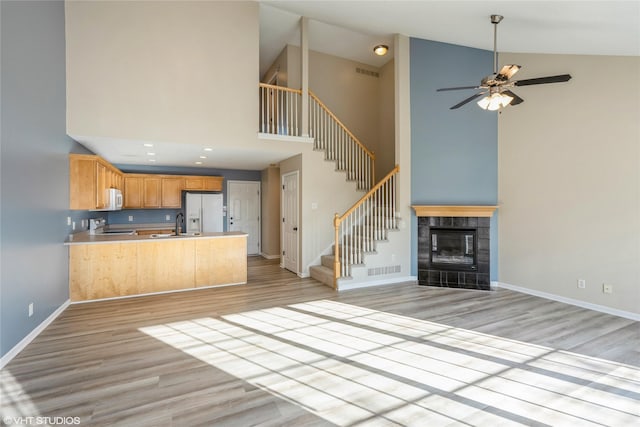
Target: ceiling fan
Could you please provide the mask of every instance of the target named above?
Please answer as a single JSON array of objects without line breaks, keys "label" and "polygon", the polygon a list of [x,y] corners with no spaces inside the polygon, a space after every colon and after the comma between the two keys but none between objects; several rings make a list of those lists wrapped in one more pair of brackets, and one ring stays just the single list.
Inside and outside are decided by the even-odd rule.
[{"label": "ceiling fan", "polygon": [[552,83],[565,82],[571,79],[571,75],[566,74],[512,81],[510,80],[513,76],[522,67],[513,64],[503,66],[498,73],[497,44],[497,26],[502,20],[504,16],[498,15],[491,15],[491,22],[494,26],[494,71],[491,75],[484,77],[481,81],[480,85],[444,88],[437,89],[437,91],[466,90],[464,89],[479,89],[479,92],[463,100],[449,109],[456,109],[474,100],[483,96],[485,96],[476,103],[483,109],[493,111],[497,110],[508,105],[517,105],[525,101],[511,90],[512,87],[534,85]]}]

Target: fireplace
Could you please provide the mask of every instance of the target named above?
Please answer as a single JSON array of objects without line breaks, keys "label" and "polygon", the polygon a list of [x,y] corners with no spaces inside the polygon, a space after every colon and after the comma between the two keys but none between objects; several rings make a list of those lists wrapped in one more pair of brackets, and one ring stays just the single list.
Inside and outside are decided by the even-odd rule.
[{"label": "fireplace", "polygon": [[450,228],[430,227],[430,263],[435,268],[451,270],[462,270],[475,271],[477,268],[476,253],[476,229],[460,229]]},{"label": "fireplace", "polygon": [[418,285],[485,290],[490,290],[490,218],[496,207],[481,207],[413,206],[418,216]]}]

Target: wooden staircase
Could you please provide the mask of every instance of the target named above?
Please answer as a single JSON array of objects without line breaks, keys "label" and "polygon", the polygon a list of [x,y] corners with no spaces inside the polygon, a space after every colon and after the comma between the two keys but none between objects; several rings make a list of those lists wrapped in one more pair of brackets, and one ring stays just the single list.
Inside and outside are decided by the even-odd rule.
[{"label": "wooden staircase", "polygon": [[340,288],[340,283],[352,279],[352,271],[354,267],[365,266],[367,255],[377,254],[378,244],[388,240],[389,232],[397,229],[399,219],[396,212],[396,177],[400,167],[398,165],[373,187],[357,202],[342,215],[336,214],[334,218],[335,238],[331,255],[322,255],[320,265],[310,267],[310,276],[336,289]]},{"label": "wooden staircase", "polygon": [[[316,95],[309,91],[309,135],[314,140],[314,150],[323,151],[327,160],[335,162],[336,170],[346,174],[346,180],[356,182],[357,190],[368,191],[365,195],[342,215],[336,213],[334,218],[335,240],[330,253],[320,256],[320,265],[309,267],[311,276],[335,289],[339,289],[339,281],[351,280],[353,267],[364,266],[366,255],[376,254],[379,243],[387,240],[389,231],[397,229],[398,219],[396,211],[396,177],[399,170],[398,165],[375,185],[375,155],[356,138]],[[260,83],[260,132],[291,136],[300,136],[301,98],[303,92],[299,90]]]}]

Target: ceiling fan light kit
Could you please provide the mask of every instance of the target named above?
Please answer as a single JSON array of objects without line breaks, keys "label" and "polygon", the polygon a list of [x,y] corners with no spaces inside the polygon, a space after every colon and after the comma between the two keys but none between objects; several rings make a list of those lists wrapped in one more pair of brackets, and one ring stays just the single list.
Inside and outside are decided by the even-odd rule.
[{"label": "ceiling fan light kit", "polygon": [[509,105],[515,106],[525,101],[509,89],[515,86],[525,86],[552,83],[565,82],[571,79],[571,75],[567,74],[514,81],[509,80],[520,70],[521,66],[513,64],[505,65],[498,71],[497,40],[497,26],[503,19],[503,15],[490,15],[491,22],[494,26],[494,47],[493,51],[494,63],[494,73],[482,79],[480,85],[476,86],[468,86],[444,88],[437,89],[437,91],[442,91],[474,89],[481,91],[467,98],[450,108],[451,109],[456,109],[482,96],[485,96],[476,103],[481,108],[490,111],[496,111]]}]

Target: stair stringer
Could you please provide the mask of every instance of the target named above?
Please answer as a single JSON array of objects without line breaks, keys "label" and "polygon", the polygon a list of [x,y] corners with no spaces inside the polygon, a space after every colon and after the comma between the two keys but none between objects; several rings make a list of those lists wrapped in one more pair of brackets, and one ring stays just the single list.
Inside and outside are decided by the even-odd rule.
[{"label": "stair stringer", "polygon": [[374,245],[376,251],[363,253],[363,264],[355,264],[351,266],[351,276],[347,277],[342,277],[337,280],[337,290],[341,291],[358,288],[404,282],[416,282],[416,277],[410,275],[410,267],[401,259],[405,253],[404,242],[400,235],[403,230],[392,229],[387,230],[387,238],[383,240],[377,240]]}]

